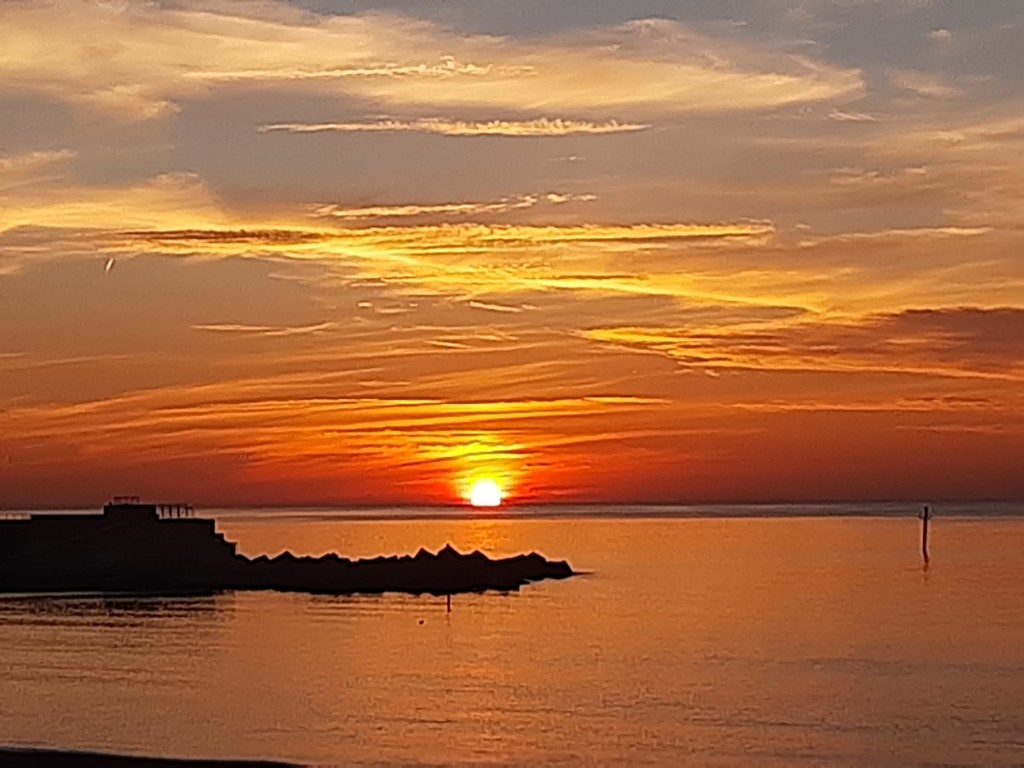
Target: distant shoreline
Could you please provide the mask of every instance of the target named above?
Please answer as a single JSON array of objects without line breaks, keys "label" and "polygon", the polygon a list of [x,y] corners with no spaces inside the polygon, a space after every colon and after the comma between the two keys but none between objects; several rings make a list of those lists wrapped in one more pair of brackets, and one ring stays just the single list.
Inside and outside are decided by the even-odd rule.
[{"label": "distant shoreline", "polygon": [[[894,510],[904,508],[918,508],[924,504],[960,509],[1024,508],[1024,498],[981,498],[965,500],[935,497],[912,499],[796,501],[778,500],[738,501],[618,501],[610,502],[588,501],[531,501],[507,499],[497,508],[474,507],[464,503],[407,503],[267,504],[193,504],[198,517],[219,513],[233,514],[239,512],[274,515],[312,514],[365,516],[371,519],[391,518],[394,514],[416,516],[423,514],[456,518],[463,517],[499,517],[509,513],[542,513],[564,514],[563,510],[574,510],[576,514],[586,514],[585,510],[616,510],[617,514],[630,515],[630,511],[657,510],[747,510],[742,516],[757,516],[760,510],[767,516],[774,516],[776,510],[794,510],[789,516],[824,516],[811,510],[836,509],[859,510],[856,515],[875,516],[878,510]],[[0,514],[94,513],[103,505],[102,501],[76,505],[60,504],[26,507],[0,501]]]},{"label": "distant shoreline", "polygon": [[[511,503],[487,510],[462,506],[400,505],[320,507],[312,506],[209,507],[198,509],[196,517],[215,520],[219,523],[315,520],[360,523],[368,522],[491,521],[527,520],[590,520],[797,519],[871,518],[882,519],[916,518],[923,504],[931,506],[937,516],[947,520],[992,520],[1024,518],[1024,501],[992,501],[954,502],[926,499],[918,502],[855,502],[799,503],[633,504],[523,504]],[[46,509],[26,510],[0,507],[0,522],[5,517],[63,514],[97,515],[95,509]]]},{"label": "distant shoreline", "polygon": [[140,756],[136,755],[122,755],[110,753],[28,747],[0,747],[0,764],[16,766],[47,766],[75,768],[131,768],[135,766],[167,766],[168,768],[188,766],[208,766],[212,768],[269,768],[289,766],[293,764],[276,761],[244,760],[222,760]]}]

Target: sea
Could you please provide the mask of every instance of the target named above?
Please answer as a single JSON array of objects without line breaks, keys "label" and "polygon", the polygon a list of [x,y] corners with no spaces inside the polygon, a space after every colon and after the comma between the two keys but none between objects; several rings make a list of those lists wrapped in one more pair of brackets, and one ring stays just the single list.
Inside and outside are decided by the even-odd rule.
[{"label": "sea", "polygon": [[581,576],[529,585],[517,593],[456,595],[448,612],[444,599],[403,595],[329,597],[270,592],[230,593],[190,598],[75,596],[0,597],[0,744],[194,758],[258,758],[330,765],[1024,766],[1024,504],[936,504],[930,527],[930,563],[923,566],[917,504],[516,507],[488,512],[442,508],[204,510],[246,555],[337,552],[355,558],[453,546],[500,556],[532,551],[570,562]]}]

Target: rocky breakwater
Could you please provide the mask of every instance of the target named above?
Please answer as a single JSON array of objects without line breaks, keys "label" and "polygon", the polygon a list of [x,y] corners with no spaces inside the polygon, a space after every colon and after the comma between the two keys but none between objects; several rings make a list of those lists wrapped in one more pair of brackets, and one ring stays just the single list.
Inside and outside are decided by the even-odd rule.
[{"label": "rocky breakwater", "polygon": [[513,591],[528,583],[544,579],[560,579],[575,575],[566,561],[549,561],[537,553],[493,560],[480,552],[461,554],[449,545],[436,554],[421,550],[414,556],[352,560],[333,554],[317,557],[298,557],[288,552],[272,557],[247,558],[217,530],[215,520],[192,517],[188,505],[161,505],[142,503],[133,497],[105,504],[102,515],[78,514],[35,515],[0,521],[0,593],[77,592],[175,594],[264,589],[333,594],[400,592],[443,595],[462,592]]},{"label": "rocky breakwater", "polygon": [[531,582],[547,579],[565,579],[575,574],[567,561],[551,561],[536,553],[493,559],[478,551],[463,555],[448,545],[435,554],[421,548],[415,556],[395,556],[353,560],[330,554],[320,557],[297,557],[288,552],[272,557],[243,558],[245,562],[238,572],[239,582],[233,586],[238,589],[263,589],[331,594],[402,592],[416,594],[442,595],[469,592],[498,591],[514,591]]}]

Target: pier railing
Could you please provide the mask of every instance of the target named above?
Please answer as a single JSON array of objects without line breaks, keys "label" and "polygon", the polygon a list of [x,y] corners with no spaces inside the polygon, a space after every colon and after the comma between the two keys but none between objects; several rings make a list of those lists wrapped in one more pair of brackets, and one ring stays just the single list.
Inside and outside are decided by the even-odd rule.
[{"label": "pier railing", "polygon": [[195,516],[194,509],[191,505],[182,503],[181,504],[171,503],[161,503],[156,505],[156,511],[159,519],[170,519],[191,518]]}]

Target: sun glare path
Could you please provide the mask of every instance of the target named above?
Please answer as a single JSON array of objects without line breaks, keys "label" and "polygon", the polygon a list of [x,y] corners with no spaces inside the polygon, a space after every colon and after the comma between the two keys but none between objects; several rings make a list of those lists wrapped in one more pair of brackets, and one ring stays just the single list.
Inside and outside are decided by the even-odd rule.
[{"label": "sun glare path", "polygon": [[474,482],[470,490],[469,499],[470,504],[474,507],[497,507],[501,505],[503,495],[502,490],[497,483],[492,480],[485,479]]}]

